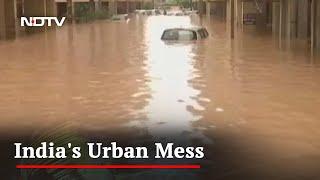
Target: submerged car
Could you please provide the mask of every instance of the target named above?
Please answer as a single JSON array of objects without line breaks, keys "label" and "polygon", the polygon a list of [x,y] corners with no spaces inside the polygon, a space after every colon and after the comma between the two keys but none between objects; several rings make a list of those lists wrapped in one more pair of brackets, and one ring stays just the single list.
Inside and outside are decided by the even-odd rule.
[{"label": "submerged car", "polygon": [[184,16],[184,12],[180,11],[178,11],[173,14],[176,16]]},{"label": "submerged car", "polygon": [[118,15],[113,15],[111,19],[114,21],[128,20],[129,18],[128,14],[120,14]]},{"label": "submerged car", "polygon": [[188,16],[193,15],[199,14],[198,13],[198,11],[194,10],[188,10],[184,11],[185,16],[186,15],[190,15]]},{"label": "submerged car", "polygon": [[164,30],[164,31],[161,37],[161,40],[168,41],[188,41],[204,39],[208,37],[210,35],[204,27],[190,27],[188,28],[172,28]]}]

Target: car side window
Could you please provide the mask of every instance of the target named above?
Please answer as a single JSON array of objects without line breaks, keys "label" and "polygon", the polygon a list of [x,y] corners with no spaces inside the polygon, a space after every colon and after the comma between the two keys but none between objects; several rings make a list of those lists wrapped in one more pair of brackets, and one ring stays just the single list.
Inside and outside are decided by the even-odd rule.
[{"label": "car side window", "polygon": [[204,37],[205,39],[205,35],[202,29],[198,30],[198,32],[203,40]]},{"label": "car side window", "polygon": [[186,30],[179,30],[179,34],[178,38],[179,36],[178,40],[184,41],[195,40],[197,39],[196,34],[194,31]]},{"label": "car side window", "polygon": [[198,30],[198,32],[200,35],[202,39],[208,37],[209,34],[208,33],[206,30],[207,29],[202,29]]},{"label": "car side window", "polygon": [[206,37],[210,36],[209,35],[208,31],[205,29],[203,29],[204,32]]},{"label": "car side window", "polygon": [[178,40],[179,35],[178,32],[179,31],[173,30],[168,30],[166,31],[165,31],[162,37],[163,40]]}]

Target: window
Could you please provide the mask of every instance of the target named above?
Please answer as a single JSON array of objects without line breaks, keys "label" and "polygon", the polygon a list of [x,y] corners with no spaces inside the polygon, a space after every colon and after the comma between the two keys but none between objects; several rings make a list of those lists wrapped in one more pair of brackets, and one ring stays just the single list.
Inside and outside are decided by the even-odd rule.
[{"label": "window", "polygon": [[161,39],[166,40],[178,40],[178,35],[179,37],[178,32],[177,30],[166,30],[163,34]]},{"label": "window", "polygon": [[166,30],[163,34],[161,38],[163,40],[167,40],[184,41],[197,40],[197,36],[196,32],[191,30],[178,29],[175,29],[171,30]]},{"label": "window", "polygon": [[198,39],[196,37],[196,33],[192,31],[188,30],[179,30],[179,40],[184,41],[194,40]]},{"label": "window", "polygon": [[201,38],[205,38],[209,36],[209,35],[206,29],[203,28],[203,29],[198,30],[199,35],[200,33]]},{"label": "window", "polygon": [[208,37],[209,35],[209,34],[206,29],[203,29],[204,32],[206,36],[204,37]]},{"label": "window", "polygon": [[199,31],[198,29],[198,34],[199,32],[200,36],[202,39],[205,38],[205,35],[202,29],[200,29]]}]

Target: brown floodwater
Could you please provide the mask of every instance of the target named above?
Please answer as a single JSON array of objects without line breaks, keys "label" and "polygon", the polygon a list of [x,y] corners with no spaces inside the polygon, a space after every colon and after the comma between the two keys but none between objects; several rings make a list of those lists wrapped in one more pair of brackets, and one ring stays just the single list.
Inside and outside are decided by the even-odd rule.
[{"label": "brown floodwater", "polygon": [[[283,179],[310,179],[319,177],[320,157],[320,59],[312,56],[300,45],[283,48],[277,37],[273,37],[271,32],[256,31],[253,27],[238,31],[235,40],[230,40],[225,23],[216,20],[196,17],[152,16],[148,17],[136,17],[126,22],[97,21],[92,23],[72,25],[67,25],[58,29],[43,33],[20,37],[12,41],[0,41],[0,130],[2,134],[22,134],[46,127],[53,127],[67,122],[84,131],[113,131],[127,133],[136,133],[138,128],[156,138],[178,136],[191,140],[201,140],[217,152],[217,162],[225,163],[225,156],[230,162],[228,168],[217,168],[217,176],[222,179],[230,177],[257,177],[263,173],[265,179],[275,179],[279,177]],[[164,28],[175,26],[191,25],[205,25],[210,34],[209,38],[198,42],[166,43],[159,39]]]}]

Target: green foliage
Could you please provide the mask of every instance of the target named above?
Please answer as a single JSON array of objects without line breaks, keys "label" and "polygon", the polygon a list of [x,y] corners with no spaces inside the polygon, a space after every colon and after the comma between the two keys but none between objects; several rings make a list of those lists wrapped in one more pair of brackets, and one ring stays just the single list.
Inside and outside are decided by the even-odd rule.
[{"label": "green foliage", "polygon": [[143,2],[142,9],[146,10],[150,10],[154,8],[152,3],[145,2],[144,4]]},{"label": "green foliage", "polygon": [[108,10],[104,8],[101,9],[95,12],[95,18],[98,19],[106,19],[111,17]]},{"label": "green foliage", "polygon": [[75,17],[77,22],[85,22],[92,21],[96,19],[105,19],[110,18],[110,15],[107,9],[107,8],[102,7],[98,10],[95,10],[94,8],[94,4],[90,3],[76,3],[75,6]]},{"label": "green foliage", "polygon": [[[54,129],[43,131],[36,132],[32,138],[32,142],[31,146],[35,148],[42,142],[54,142],[56,147],[67,147],[68,142],[76,146],[83,147],[85,140],[77,135],[72,129],[70,124],[65,123]],[[21,169],[21,180],[38,179],[67,180],[76,180],[80,179],[82,180],[81,175],[77,170],[71,169],[58,170],[56,169],[48,169],[44,170],[36,169]],[[78,159],[71,158],[72,150],[67,149],[66,153],[69,157],[65,159],[52,159],[48,158],[40,159],[41,158],[33,159],[23,159],[21,163],[24,164],[53,164],[51,165],[58,164],[76,164],[88,161],[88,159],[85,155]]]},{"label": "green foliage", "polygon": [[191,0],[169,0],[168,3],[168,4],[180,6],[186,8],[190,8],[191,6]]}]

